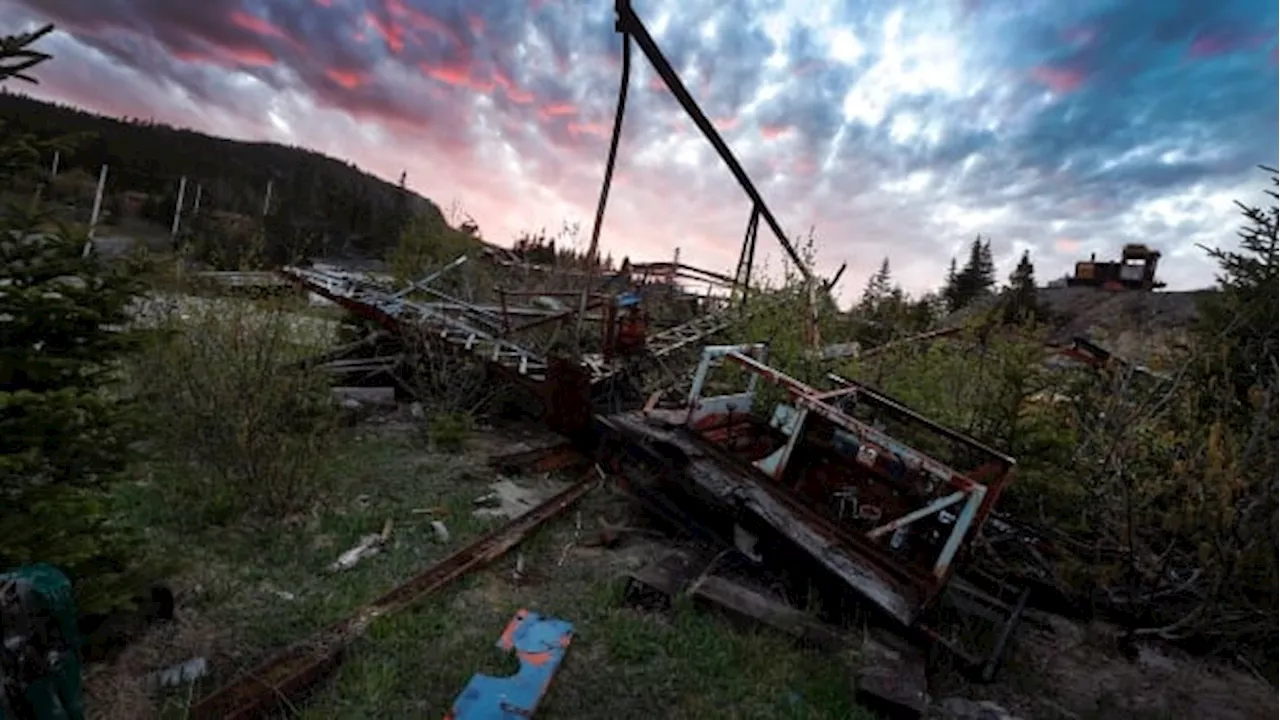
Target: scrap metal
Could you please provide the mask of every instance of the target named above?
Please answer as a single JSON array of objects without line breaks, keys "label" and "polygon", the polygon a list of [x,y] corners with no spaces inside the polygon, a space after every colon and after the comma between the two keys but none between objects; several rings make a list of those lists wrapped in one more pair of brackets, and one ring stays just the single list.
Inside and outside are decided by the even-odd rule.
[{"label": "scrap metal", "polygon": [[520,667],[515,675],[503,678],[477,674],[472,677],[457,698],[444,720],[506,720],[513,717],[531,717],[550,686],[573,638],[573,623],[519,609],[509,622],[497,642],[497,648],[505,653],[515,652]]},{"label": "scrap metal", "polygon": [[[687,506],[698,506],[723,535],[780,537],[782,546],[800,551],[866,601],[905,627],[917,625],[952,576],[954,561],[986,518],[1013,471],[1013,459],[928,419],[868,387],[851,382],[832,390],[817,390],[763,363],[768,348],[758,345],[706,347],[687,398],[681,406],[620,413],[599,420],[606,436],[601,444],[614,454],[615,468],[638,485],[647,485]],[[734,364],[748,376],[746,390],[720,395],[705,395],[712,366]],[[907,444],[884,430],[892,422],[916,432],[931,447],[958,446],[950,464]],[[782,389],[786,397],[768,417],[753,414],[760,380]],[[661,468],[658,474],[645,474],[644,464]]]},{"label": "scrap metal", "polygon": [[348,643],[363,633],[366,627],[378,617],[403,610],[461,576],[502,556],[521,542],[531,531],[557,516],[587,494],[599,482],[596,473],[591,472],[578,482],[512,521],[490,532],[377,599],[312,636],[281,651],[199,702],[192,710],[191,717],[245,720],[262,716],[281,706],[310,686],[338,664]]}]

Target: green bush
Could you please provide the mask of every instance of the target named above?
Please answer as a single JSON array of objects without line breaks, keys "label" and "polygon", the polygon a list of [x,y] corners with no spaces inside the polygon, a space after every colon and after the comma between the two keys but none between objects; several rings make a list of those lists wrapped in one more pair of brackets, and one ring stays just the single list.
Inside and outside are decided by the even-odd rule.
[{"label": "green bush", "polygon": [[304,314],[288,312],[275,304],[188,297],[165,304],[152,303],[146,316],[162,330],[162,337],[137,356],[130,370],[135,389],[151,421],[152,436],[166,456],[189,467],[191,472],[170,473],[174,499],[207,520],[221,520],[250,511],[274,517],[303,509],[318,498],[324,489],[318,470],[337,424],[337,413],[324,375],[298,366],[297,361],[326,347],[329,333]]}]

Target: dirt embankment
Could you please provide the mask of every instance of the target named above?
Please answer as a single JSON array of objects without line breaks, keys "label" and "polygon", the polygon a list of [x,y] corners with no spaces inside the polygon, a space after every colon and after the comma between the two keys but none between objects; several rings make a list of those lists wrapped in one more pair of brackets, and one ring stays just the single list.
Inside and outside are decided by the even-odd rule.
[{"label": "dirt embankment", "polygon": [[[1111,291],[1083,287],[1039,288],[1038,300],[1050,313],[1050,339],[1054,342],[1066,342],[1075,337],[1084,337],[1134,361],[1149,363],[1155,358],[1184,344],[1188,333],[1196,318],[1198,302],[1202,297],[1216,291],[1161,292]],[[944,326],[956,325],[977,314],[995,307],[999,299],[994,297],[954,313],[943,321]]]},{"label": "dirt embankment", "polygon": [[1055,339],[1067,340],[1075,336],[1085,336],[1125,356],[1140,359],[1159,349],[1170,349],[1185,341],[1186,334],[1196,319],[1198,302],[1201,297],[1215,291],[1171,292],[1115,292],[1089,288],[1045,288],[1038,292],[1039,299],[1057,318],[1053,324]]}]

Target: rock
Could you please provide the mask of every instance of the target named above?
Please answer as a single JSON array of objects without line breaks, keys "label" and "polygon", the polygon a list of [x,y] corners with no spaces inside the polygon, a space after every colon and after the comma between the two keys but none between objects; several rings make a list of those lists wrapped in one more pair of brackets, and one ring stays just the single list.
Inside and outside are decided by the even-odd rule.
[{"label": "rock", "polygon": [[332,394],[345,408],[347,400],[353,400],[360,404],[384,406],[394,406],[396,402],[395,395],[395,388],[389,387],[335,387],[330,390]]},{"label": "rock", "polygon": [[938,720],[1020,720],[1022,719],[1010,713],[1000,705],[989,701],[977,701],[966,698],[956,697],[950,697],[936,703],[930,712],[929,717]]}]

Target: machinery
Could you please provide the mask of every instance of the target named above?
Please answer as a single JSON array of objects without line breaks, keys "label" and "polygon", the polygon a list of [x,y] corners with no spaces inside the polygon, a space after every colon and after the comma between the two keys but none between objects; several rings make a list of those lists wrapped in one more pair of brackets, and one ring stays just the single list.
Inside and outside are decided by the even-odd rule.
[{"label": "machinery", "polygon": [[50,565],[36,563],[0,575],[0,720],[82,720],[85,716],[83,699],[80,645],[76,611],[70,582],[64,574]]},{"label": "machinery", "polygon": [[1156,269],[1161,253],[1142,244],[1126,244],[1122,249],[1120,262],[1098,262],[1092,254],[1090,260],[1076,263],[1074,275],[1067,280],[1067,286],[1099,287],[1108,290],[1138,290],[1147,291],[1163,287],[1165,283],[1156,281],[1155,276]]}]

